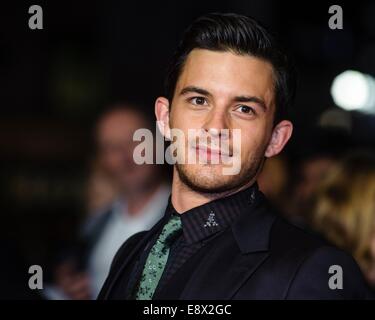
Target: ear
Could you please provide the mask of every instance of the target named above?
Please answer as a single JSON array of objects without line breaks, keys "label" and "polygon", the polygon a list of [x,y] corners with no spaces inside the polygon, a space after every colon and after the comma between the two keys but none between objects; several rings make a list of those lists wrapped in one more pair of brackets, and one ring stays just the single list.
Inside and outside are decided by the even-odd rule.
[{"label": "ear", "polygon": [[293,125],[290,121],[286,120],[284,120],[280,122],[274,127],[270,141],[266,150],[265,155],[268,158],[274,156],[280,153],[290,138],[292,134],[293,129]]},{"label": "ear", "polygon": [[163,97],[158,97],[155,102],[155,113],[157,121],[158,127],[162,135],[168,140],[170,140],[170,136],[171,136],[170,132],[169,117],[169,102],[167,98]]}]

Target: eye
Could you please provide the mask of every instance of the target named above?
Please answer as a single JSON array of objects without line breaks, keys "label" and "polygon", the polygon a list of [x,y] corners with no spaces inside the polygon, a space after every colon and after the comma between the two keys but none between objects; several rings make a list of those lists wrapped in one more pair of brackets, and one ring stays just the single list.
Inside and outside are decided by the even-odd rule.
[{"label": "eye", "polygon": [[252,115],[253,114],[255,115],[256,114],[255,110],[251,107],[246,105],[242,105],[238,106],[235,110],[240,112],[241,113]]},{"label": "eye", "polygon": [[194,98],[190,98],[189,101],[194,105],[206,105],[208,104],[206,98],[202,97],[192,97]]}]

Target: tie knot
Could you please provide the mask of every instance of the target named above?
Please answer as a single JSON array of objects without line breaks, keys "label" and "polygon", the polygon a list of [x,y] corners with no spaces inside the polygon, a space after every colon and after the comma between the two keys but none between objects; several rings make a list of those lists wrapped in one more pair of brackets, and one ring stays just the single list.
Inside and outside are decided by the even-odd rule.
[{"label": "tie knot", "polygon": [[180,216],[172,215],[168,221],[164,226],[162,231],[158,239],[159,242],[164,243],[165,243],[175,235],[182,228]]}]

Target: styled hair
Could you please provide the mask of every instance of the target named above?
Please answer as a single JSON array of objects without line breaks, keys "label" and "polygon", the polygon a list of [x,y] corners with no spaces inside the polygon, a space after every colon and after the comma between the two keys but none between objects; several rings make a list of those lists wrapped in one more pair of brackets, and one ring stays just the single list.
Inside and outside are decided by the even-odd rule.
[{"label": "styled hair", "polygon": [[313,206],[313,213],[312,220],[314,228],[334,244],[352,254],[362,268],[365,275],[373,265],[375,258],[371,252],[371,242],[375,234],[375,154],[367,151],[356,151],[343,159],[322,181],[318,189],[316,197]]},{"label": "styled hair", "polygon": [[221,52],[232,52],[239,55],[247,55],[265,60],[272,65],[274,73],[274,86],[276,110],[274,121],[275,124],[284,119],[288,119],[288,113],[294,99],[296,82],[294,68],[289,61],[287,56],[278,46],[275,40],[268,31],[255,20],[247,16],[230,13],[221,14],[219,13],[211,13],[198,18],[186,29],[182,39],[177,48],[167,71],[165,82],[165,94],[171,104],[173,98],[177,82],[181,74],[186,60],[190,52],[195,49],[204,49]]}]

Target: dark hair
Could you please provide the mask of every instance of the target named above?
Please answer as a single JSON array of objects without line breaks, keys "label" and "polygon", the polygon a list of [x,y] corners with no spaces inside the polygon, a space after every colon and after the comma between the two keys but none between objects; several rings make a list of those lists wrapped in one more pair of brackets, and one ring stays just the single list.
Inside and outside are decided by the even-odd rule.
[{"label": "dark hair", "polygon": [[165,93],[167,98],[172,102],[177,82],[189,53],[194,49],[205,49],[215,51],[231,51],[240,55],[248,55],[260,58],[270,62],[274,69],[275,81],[275,94],[276,110],[274,123],[288,118],[288,113],[294,99],[296,82],[294,69],[289,61],[287,56],[278,46],[275,40],[268,31],[255,20],[246,16],[230,13],[222,14],[216,13],[212,13],[201,17],[194,21],[186,30],[182,40],[179,44],[170,64],[167,73],[165,84]]}]

